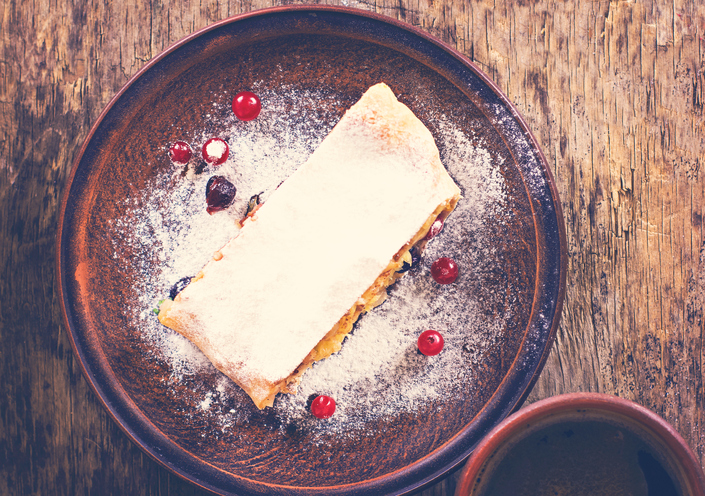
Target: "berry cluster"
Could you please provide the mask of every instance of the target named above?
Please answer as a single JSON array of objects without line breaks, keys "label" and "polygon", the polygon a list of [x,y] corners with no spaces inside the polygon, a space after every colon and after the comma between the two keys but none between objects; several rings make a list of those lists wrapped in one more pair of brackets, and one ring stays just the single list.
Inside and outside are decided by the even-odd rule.
[{"label": "berry cluster", "polygon": [[[234,202],[236,187],[222,175],[214,175],[208,181],[206,188],[207,213],[211,214],[226,209]],[[232,99],[232,111],[240,121],[251,121],[259,116],[261,109],[261,102],[257,95],[248,91],[241,91]],[[229,147],[226,141],[218,137],[212,137],[204,143],[201,149],[202,158],[212,168],[224,163],[229,158]],[[438,284],[445,285],[453,283],[458,278],[458,266],[451,258],[441,257],[431,264],[431,275]],[[423,355],[430,356],[438,355],[444,347],[444,338],[437,330],[425,330],[418,338],[417,343],[418,349]],[[310,408],[311,414],[320,419],[330,418],[335,413],[336,403],[332,397],[325,395],[319,395],[312,402]],[[193,154],[191,146],[186,141],[175,141],[169,149],[169,157],[175,164],[186,165],[191,161]],[[425,238],[429,240],[438,235],[444,227],[444,219],[439,218],[431,226]],[[418,264],[420,257],[418,252],[412,252],[411,262],[406,264],[400,272],[404,272]],[[185,281],[187,285],[191,278],[185,278],[172,288],[172,293],[178,293],[182,288],[177,286]],[[175,294],[169,296],[174,299]]]},{"label": "berry cluster", "polygon": [[[236,187],[223,176],[217,175],[209,179],[206,189],[206,196],[207,212],[211,214],[226,209],[233,203],[236,193]],[[258,116],[261,110],[261,102],[258,96],[248,91],[242,91],[233,98],[232,109],[237,118],[243,121],[251,121]],[[205,142],[201,148],[201,156],[206,163],[213,168],[222,164],[229,158],[229,146],[224,139],[217,137],[212,137]],[[193,157],[193,151],[190,145],[184,141],[175,141],[169,149],[169,156],[173,163],[180,165],[187,165]]]},{"label": "berry cluster", "polygon": [[[445,285],[453,283],[458,278],[458,267],[455,261],[447,257],[441,257],[432,263],[431,268],[431,274],[433,278],[438,284]],[[444,340],[441,334],[435,330],[426,330],[418,337],[417,344],[419,351],[426,356],[434,356],[439,354],[442,350],[444,346]],[[439,218],[432,225],[425,239],[430,239],[438,235],[444,227],[444,220]]]}]

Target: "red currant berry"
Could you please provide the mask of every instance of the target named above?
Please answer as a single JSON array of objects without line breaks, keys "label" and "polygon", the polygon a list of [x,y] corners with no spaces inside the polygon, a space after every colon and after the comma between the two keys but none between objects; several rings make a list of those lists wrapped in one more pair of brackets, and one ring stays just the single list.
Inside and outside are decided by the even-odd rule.
[{"label": "red currant berry", "polygon": [[458,266],[451,258],[442,257],[431,264],[431,274],[435,281],[440,284],[449,284],[455,281],[458,275]]},{"label": "red currant berry", "polygon": [[183,141],[177,141],[173,143],[169,150],[170,159],[174,162],[178,164],[185,164],[189,162],[192,156],[192,150],[189,144]]},{"label": "red currant berry", "polygon": [[444,340],[441,334],[434,330],[426,330],[418,337],[418,348],[420,352],[427,356],[434,356],[440,353],[444,346]]},{"label": "red currant berry", "polygon": [[244,91],[237,94],[232,101],[232,109],[238,119],[245,121],[249,121],[255,119],[259,114],[261,110],[261,102],[257,95],[248,91]]},{"label": "red currant berry", "polygon": [[425,238],[427,241],[438,235],[442,231],[444,224],[444,220],[437,218],[433,223],[430,228]]},{"label": "red currant berry", "polygon": [[219,165],[223,163],[227,160],[229,153],[229,148],[226,142],[219,138],[211,138],[202,146],[202,158],[208,163],[212,165]]},{"label": "red currant berry", "polygon": [[322,395],[318,395],[313,401],[310,408],[312,414],[316,417],[320,419],[326,419],[330,417],[334,414],[336,408],[336,404],[334,399],[328,396]]}]

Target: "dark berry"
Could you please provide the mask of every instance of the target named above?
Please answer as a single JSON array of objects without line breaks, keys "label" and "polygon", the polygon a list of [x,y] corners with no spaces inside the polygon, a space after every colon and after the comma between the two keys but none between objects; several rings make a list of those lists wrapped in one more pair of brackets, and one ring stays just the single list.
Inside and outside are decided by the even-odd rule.
[{"label": "dark berry", "polygon": [[419,351],[427,356],[434,356],[440,353],[444,345],[444,340],[442,336],[438,331],[432,330],[425,330],[419,337],[417,342]]},{"label": "dark berry", "polygon": [[185,164],[189,162],[192,156],[192,150],[189,144],[183,141],[178,141],[173,143],[169,150],[169,154],[170,158],[174,163],[181,164]]},{"label": "dark berry", "polygon": [[183,289],[190,284],[192,277],[184,277],[175,283],[172,287],[169,294],[170,299],[174,299]]},{"label": "dark berry", "polygon": [[227,160],[229,153],[229,148],[227,143],[223,140],[219,138],[211,138],[202,146],[202,158],[208,163],[212,165],[219,165],[223,163]]},{"label": "dark berry", "polygon": [[208,181],[206,187],[206,192],[207,212],[210,214],[226,209],[233,203],[236,193],[236,187],[223,176],[212,176]]},{"label": "dark berry", "polygon": [[249,121],[255,119],[259,114],[261,110],[261,102],[257,95],[248,91],[244,91],[237,94],[232,101],[232,109],[238,119],[245,121]]},{"label": "dark berry", "polygon": [[336,404],[334,399],[328,396],[320,395],[315,398],[311,404],[311,413],[316,417],[320,419],[326,419],[331,417],[334,413],[336,408]]},{"label": "dark berry", "polygon": [[412,247],[409,252],[411,257],[411,263],[404,261],[401,268],[396,272],[402,273],[406,272],[411,269],[417,266],[421,259],[418,249],[416,247]]},{"label": "dark berry", "polygon": [[451,258],[442,257],[431,264],[431,274],[435,281],[440,284],[449,284],[455,281],[458,275],[458,266]]}]

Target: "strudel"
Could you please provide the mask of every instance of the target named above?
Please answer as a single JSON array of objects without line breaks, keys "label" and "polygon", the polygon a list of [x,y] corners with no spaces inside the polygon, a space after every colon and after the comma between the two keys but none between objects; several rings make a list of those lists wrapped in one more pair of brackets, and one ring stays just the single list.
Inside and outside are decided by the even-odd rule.
[{"label": "strudel", "polygon": [[454,209],[461,193],[443,166],[431,133],[413,113],[397,99],[387,85],[380,83],[370,88],[345,114],[306,162],[271,194],[258,210],[244,221],[242,229],[213,258],[172,301],[167,299],[160,307],[159,321],[188,338],[204,352],[214,366],[245,390],[259,409],[272,405],[277,392],[294,393],[304,371],[314,362],[335,353],[359,316],[384,301],[387,287],[400,277],[403,264],[408,261],[411,248],[423,249],[429,229],[436,219],[443,219]]}]

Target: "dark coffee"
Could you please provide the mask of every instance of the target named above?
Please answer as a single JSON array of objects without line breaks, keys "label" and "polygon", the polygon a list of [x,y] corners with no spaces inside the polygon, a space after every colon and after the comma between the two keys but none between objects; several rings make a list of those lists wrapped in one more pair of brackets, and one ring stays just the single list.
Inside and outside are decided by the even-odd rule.
[{"label": "dark coffee", "polygon": [[648,444],[627,429],[598,421],[563,422],[548,426],[529,435],[510,449],[495,466],[482,474],[479,495],[486,496],[539,496],[625,495],[644,496],[681,496],[674,480]]}]

